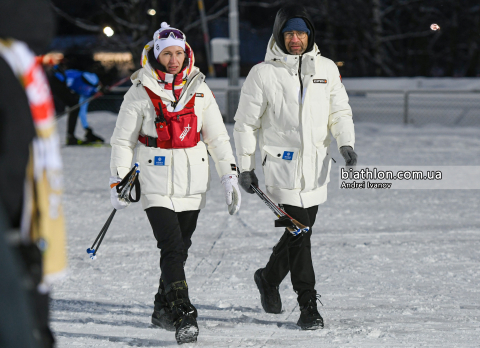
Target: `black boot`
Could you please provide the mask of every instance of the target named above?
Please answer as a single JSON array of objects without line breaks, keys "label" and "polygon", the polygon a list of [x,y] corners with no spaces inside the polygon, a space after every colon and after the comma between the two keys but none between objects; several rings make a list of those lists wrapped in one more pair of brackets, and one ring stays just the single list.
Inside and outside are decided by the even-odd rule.
[{"label": "black boot", "polygon": [[323,319],[319,313],[317,307],[317,300],[321,303],[319,299],[321,295],[316,295],[316,291],[314,291],[307,294],[306,295],[307,298],[304,303],[300,305],[301,314],[297,324],[299,326],[304,330],[313,330],[320,329],[324,328],[324,324]]},{"label": "black boot", "polygon": [[169,306],[166,298],[163,280],[160,280],[160,285],[157,293],[155,296],[154,307],[154,311],[152,315],[152,324],[169,331],[175,331],[175,327],[173,323],[172,312]]},{"label": "black boot", "polygon": [[279,292],[279,287],[269,284],[265,279],[263,275],[263,268],[256,270],[254,275],[254,279],[260,292],[261,297],[261,301],[263,309],[268,313],[278,314],[282,312],[282,307],[281,298]]},{"label": "black boot", "polygon": [[77,138],[72,134],[67,134],[66,144],[67,146],[74,145],[82,145],[83,143],[83,141]]},{"label": "black boot", "polygon": [[104,139],[93,133],[92,129],[90,128],[85,128],[86,131],[85,136],[85,142],[90,143],[104,143]]},{"label": "black boot", "polygon": [[171,309],[172,313],[172,317],[176,332],[175,336],[178,344],[196,342],[199,331],[196,320],[197,316],[197,310],[190,302],[188,295],[188,287],[185,281],[179,281],[166,285],[166,298]]}]

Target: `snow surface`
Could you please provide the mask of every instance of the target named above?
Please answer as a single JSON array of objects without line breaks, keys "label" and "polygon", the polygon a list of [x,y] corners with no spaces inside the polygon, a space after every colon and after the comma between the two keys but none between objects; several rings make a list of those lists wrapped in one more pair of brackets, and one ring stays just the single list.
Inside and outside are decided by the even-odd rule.
[{"label": "snow surface", "polygon": [[[343,162],[333,143],[334,163],[328,201],[320,207],[312,238],[312,251],[318,291],[324,306],[319,308],[325,320],[325,330],[302,331],[296,326],[299,310],[289,277],[280,286],[284,312],[276,315],[263,312],[253,277],[254,272],[265,264],[282,231],[273,227],[274,216],[256,196],[242,192],[242,208],[236,217],[228,214],[218,176],[213,170],[210,190],[207,196],[207,207],[201,212],[186,266],[186,273],[192,301],[198,310],[200,332],[197,344],[187,344],[188,347],[480,347],[480,237],[479,190],[433,190],[355,191],[338,189],[338,165]],[[65,212],[68,230],[69,277],[55,285],[52,294],[52,326],[60,347],[153,347],[176,346],[174,334],[152,326],[150,320],[159,274],[159,252],[145,213],[137,203],[117,213],[95,260],[90,260],[86,252],[111,212],[108,184],[110,147],[66,147],[62,149],[65,179]],[[480,165],[480,128],[428,126],[419,127],[358,122],[356,126],[356,150],[361,164],[406,165]],[[113,114],[99,112],[88,115],[94,130],[107,138],[111,136],[116,118]],[[59,123],[60,134],[65,134],[65,117]],[[263,183],[262,170],[257,170],[259,178]]]}]

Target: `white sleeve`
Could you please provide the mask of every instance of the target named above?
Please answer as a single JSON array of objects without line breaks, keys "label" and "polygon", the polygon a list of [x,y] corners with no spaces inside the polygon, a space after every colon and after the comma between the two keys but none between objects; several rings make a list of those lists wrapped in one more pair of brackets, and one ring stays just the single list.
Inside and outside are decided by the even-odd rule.
[{"label": "white sleeve", "polygon": [[267,106],[267,100],[264,93],[262,80],[258,71],[258,66],[255,66],[249,73],[242,88],[238,108],[235,117],[234,137],[237,157],[240,172],[255,170],[255,153],[258,129],[261,127],[261,118],[265,111]]},{"label": "white sleeve", "polygon": [[212,92],[204,82],[205,91],[205,101],[202,119],[202,129],[201,129],[203,140],[207,146],[208,151],[214,160],[217,172],[220,178],[224,175],[229,174],[237,174],[235,160],[230,142],[230,138],[227,131],[220,111]]},{"label": "white sleeve", "polygon": [[138,89],[144,87],[140,86],[138,87],[132,86],[125,95],[118,116],[115,128],[110,142],[112,147],[110,166],[112,176],[118,176],[122,178],[130,171],[133,157],[133,151],[137,143],[140,131],[144,117],[143,112],[145,105],[148,101],[142,97]]},{"label": "white sleeve", "polygon": [[334,62],[329,61],[330,66],[328,67],[329,71],[330,79],[332,83],[330,86],[330,111],[328,123],[328,126],[332,134],[335,138],[337,142],[338,148],[345,146],[349,146],[354,147],[355,140],[355,136],[353,120],[351,107],[348,103],[349,99],[344,86],[341,80],[340,73]]}]

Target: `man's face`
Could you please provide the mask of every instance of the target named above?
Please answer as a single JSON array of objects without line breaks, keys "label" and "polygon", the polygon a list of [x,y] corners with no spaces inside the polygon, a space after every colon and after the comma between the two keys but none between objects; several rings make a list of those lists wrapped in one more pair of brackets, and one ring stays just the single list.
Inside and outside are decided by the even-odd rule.
[{"label": "man's face", "polygon": [[289,31],[284,33],[285,46],[290,54],[295,55],[300,55],[304,53],[307,47],[308,43],[308,36],[306,32],[300,31]]}]

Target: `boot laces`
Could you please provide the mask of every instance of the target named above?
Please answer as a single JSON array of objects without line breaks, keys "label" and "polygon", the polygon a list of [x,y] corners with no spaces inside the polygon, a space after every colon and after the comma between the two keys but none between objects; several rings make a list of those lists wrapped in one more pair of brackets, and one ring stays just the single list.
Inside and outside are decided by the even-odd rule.
[{"label": "boot laces", "polygon": [[306,306],[307,310],[309,311],[316,310],[316,301],[318,301],[323,307],[323,304],[320,299],[321,297],[321,295],[317,294],[309,300]]}]

